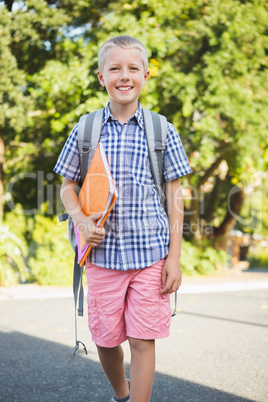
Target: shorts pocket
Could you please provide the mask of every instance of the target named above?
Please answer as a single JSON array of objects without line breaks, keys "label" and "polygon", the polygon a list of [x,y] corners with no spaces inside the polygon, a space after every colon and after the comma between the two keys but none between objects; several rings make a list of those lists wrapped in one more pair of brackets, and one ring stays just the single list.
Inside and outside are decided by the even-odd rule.
[{"label": "shorts pocket", "polygon": [[149,334],[153,337],[155,333],[159,331],[160,325],[160,309],[159,300],[155,297],[154,300],[143,299],[138,302],[133,303],[129,309],[128,318],[128,328],[130,333],[135,333],[135,336],[145,337]]},{"label": "shorts pocket", "polygon": [[101,295],[100,298],[100,332],[103,340],[110,342],[121,338],[122,334],[125,330],[124,320],[123,313],[124,309],[122,307],[118,307],[117,301],[113,301],[110,297],[105,295]]},{"label": "shorts pocket", "polygon": [[160,328],[161,330],[165,330],[169,329],[171,322],[171,318],[170,299],[170,294],[160,294]]},{"label": "shorts pocket", "polygon": [[94,335],[98,337],[100,336],[100,327],[98,311],[97,306],[97,301],[96,297],[93,296],[89,296],[88,299],[88,321],[90,332]]}]

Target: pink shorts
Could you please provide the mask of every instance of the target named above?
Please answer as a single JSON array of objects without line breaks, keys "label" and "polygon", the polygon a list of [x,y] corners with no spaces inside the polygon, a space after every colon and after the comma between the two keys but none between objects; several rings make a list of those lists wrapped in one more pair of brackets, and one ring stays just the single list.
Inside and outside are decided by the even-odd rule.
[{"label": "pink shorts", "polygon": [[169,336],[169,329],[171,320],[170,299],[170,294],[160,295],[161,283],[161,275],[165,259],[164,259],[151,266],[143,269],[122,271],[109,269],[96,266],[88,261],[86,263],[86,272],[88,287],[88,292],[87,296],[88,304],[88,314],[89,328],[92,335],[92,340],[98,345],[104,347],[114,347],[119,345],[130,337],[141,339],[155,339]]}]

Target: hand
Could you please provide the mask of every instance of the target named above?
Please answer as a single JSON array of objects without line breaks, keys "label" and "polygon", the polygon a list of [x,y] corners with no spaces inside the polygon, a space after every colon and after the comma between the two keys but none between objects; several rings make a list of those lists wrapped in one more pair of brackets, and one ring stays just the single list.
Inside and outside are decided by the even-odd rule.
[{"label": "hand", "polygon": [[179,259],[171,258],[172,257],[167,257],[162,272],[162,287],[163,287],[160,292],[161,294],[172,293],[179,289],[180,286],[182,281],[182,274]]},{"label": "hand", "polygon": [[97,246],[104,238],[105,236],[105,229],[96,227],[97,222],[102,216],[102,214],[93,214],[86,218],[84,221],[77,225],[78,228],[84,239],[86,243],[93,247]]}]

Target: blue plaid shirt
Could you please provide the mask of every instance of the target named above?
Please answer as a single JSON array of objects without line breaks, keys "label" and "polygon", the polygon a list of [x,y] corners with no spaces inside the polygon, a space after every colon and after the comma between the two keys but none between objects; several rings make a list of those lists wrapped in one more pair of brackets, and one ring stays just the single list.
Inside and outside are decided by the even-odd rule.
[{"label": "blue plaid shirt", "polygon": [[[104,239],[98,246],[93,248],[89,256],[91,262],[99,266],[119,270],[137,269],[150,266],[162,259],[168,254],[169,244],[169,223],[167,215],[160,203],[159,196],[154,183],[151,171],[142,110],[140,104],[135,114],[123,125],[111,114],[108,104],[104,111],[103,122],[100,140],[104,147],[113,177],[119,194],[117,201],[105,224],[106,234]],[[169,181],[192,172],[178,133],[169,122],[164,163],[164,180]],[[54,170],[57,173],[73,181],[77,181],[81,179],[80,173],[79,156],[77,136],[78,128],[78,123],[73,129],[60,155]]]}]

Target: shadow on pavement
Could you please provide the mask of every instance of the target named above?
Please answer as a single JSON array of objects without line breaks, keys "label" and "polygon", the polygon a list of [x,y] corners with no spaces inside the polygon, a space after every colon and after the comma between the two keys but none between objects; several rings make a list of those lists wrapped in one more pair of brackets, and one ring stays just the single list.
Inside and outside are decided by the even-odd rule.
[{"label": "shadow on pavement", "polygon": [[268,328],[268,325],[267,325],[260,323],[251,322],[234,319],[223,317],[210,315],[206,314],[196,313],[188,311],[180,311],[180,314],[182,314],[200,317],[212,319],[234,323],[242,324],[244,325],[255,326],[264,328]]},{"label": "shadow on pavement", "polygon": [[[66,363],[71,351],[69,347],[17,332],[1,332],[0,337],[0,400],[7,402],[25,401],[29,402],[33,401],[52,402],[56,401],[77,402],[107,402],[111,400],[112,391],[102,371],[100,364],[90,359],[90,355],[84,357],[82,350],[68,367]],[[151,402],[207,401],[251,401],[228,393],[204,386],[188,381],[165,375],[156,373]]]},{"label": "shadow on pavement", "polygon": [[248,273],[252,274],[257,273],[255,274],[259,273],[266,274],[264,273],[268,274],[268,269],[266,268],[249,268],[245,269],[242,269],[243,274],[244,273]]}]

